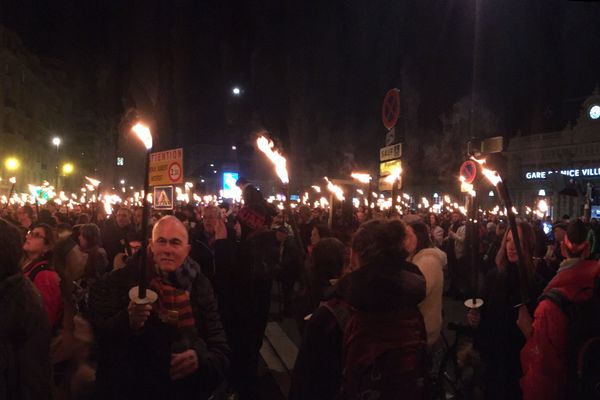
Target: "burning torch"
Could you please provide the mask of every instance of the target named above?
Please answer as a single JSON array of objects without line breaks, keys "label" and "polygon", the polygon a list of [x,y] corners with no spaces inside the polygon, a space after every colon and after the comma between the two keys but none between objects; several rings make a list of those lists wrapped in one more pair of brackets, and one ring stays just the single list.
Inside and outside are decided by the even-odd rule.
[{"label": "burning torch", "polygon": [[129,293],[130,299],[137,304],[147,304],[155,302],[158,297],[156,293],[151,290],[147,289],[146,267],[148,242],[148,225],[149,209],[148,205],[149,185],[149,165],[151,152],[153,145],[152,135],[149,128],[140,123],[138,123],[131,129],[143,143],[146,149],[144,177],[144,197],[142,203],[142,222],[141,227],[142,243],[140,251],[139,264],[139,277],[138,286],[131,289]]},{"label": "burning torch", "polygon": [[291,224],[294,236],[301,251],[304,251],[304,245],[299,233],[295,219],[292,213],[290,200],[289,177],[286,165],[287,165],[287,159],[276,149],[274,149],[274,143],[262,135],[257,138],[256,143],[258,148],[274,165],[276,174],[282,182],[285,193],[285,206],[286,210],[289,215],[289,219]]},{"label": "burning torch", "polygon": [[528,303],[529,301],[529,285],[528,272],[525,267],[516,220],[515,211],[506,184],[497,171],[487,169],[484,165],[486,161],[485,159],[480,160],[475,158],[471,158],[481,166],[482,173],[495,188],[501,200],[505,207],[518,259],[519,284],[521,299],[521,303],[514,307],[519,307]]}]

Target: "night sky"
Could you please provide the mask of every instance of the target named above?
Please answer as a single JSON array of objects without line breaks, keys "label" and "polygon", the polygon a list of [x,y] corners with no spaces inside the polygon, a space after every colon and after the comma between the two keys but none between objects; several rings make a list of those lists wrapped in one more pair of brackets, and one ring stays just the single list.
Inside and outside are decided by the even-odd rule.
[{"label": "night sky", "polygon": [[[190,0],[172,1],[10,1],[0,0],[0,22],[20,34],[28,48],[38,55],[57,59],[91,88],[86,105],[118,120],[133,109],[154,121],[162,148],[196,143],[237,144],[242,152],[256,131],[265,127],[291,157],[292,174],[340,175],[355,167],[376,167],[379,147],[384,144],[385,132],[380,120],[381,102],[386,91],[394,86],[401,90],[402,107],[399,131],[405,136],[407,168],[427,172],[448,148],[443,143],[465,143],[468,137],[525,134],[562,129],[579,114],[579,106],[600,82],[600,2],[577,2],[561,0],[491,0],[273,1]],[[244,91],[238,98],[230,93],[236,84]],[[453,167],[455,158],[442,161]]]}]

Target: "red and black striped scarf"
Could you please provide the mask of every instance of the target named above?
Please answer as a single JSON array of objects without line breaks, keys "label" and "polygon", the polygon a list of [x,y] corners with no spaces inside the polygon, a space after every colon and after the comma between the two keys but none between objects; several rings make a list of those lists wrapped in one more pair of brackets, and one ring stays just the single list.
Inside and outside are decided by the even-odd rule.
[{"label": "red and black striped scarf", "polygon": [[168,279],[160,274],[150,280],[149,288],[158,294],[158,299],[154,306],[155,310],[163,323],[171,324],[176,326],[178,331],[195,331],[195,321],[191,304],[189,292],[170,283]]}]

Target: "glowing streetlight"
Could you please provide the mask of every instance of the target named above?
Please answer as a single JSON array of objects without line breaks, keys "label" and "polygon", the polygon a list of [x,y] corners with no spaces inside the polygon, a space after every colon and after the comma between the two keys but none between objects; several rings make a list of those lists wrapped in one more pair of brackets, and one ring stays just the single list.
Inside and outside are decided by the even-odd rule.
[{"label": "glowing streetlight", "polygon": [[18,159],[13,157],[10,157],[5,160],[5,165],[6,169],[10,171],[14,171],[18,169],[20,165],[20,163]]},{"label": "glowing streetlight", "polygon": [[241,89],[238,87],[234,87],[232,90],[232,94],[236,96],[239,96],[241,93]]},{"label": "glowing streetlight", "polygon": [[69,175],[73,173],[74,171],[74,165],[71,163],[65,163],[62,167],[62,171],[64,175]]},{"label": "glowing streetlight", "polygon": [[61,143],[61,139],[58,137],[54,137],[52,140],[52,144],[57,147],[57,152],[58,150],[58,149]]}]

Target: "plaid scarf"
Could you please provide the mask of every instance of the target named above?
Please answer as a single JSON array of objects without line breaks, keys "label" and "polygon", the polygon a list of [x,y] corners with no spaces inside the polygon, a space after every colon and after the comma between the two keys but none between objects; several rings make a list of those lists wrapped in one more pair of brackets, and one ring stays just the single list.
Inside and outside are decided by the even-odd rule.
[{"label": "plaid scarf", "polygon": [[163,323],[171,324],[176,326],[178,331],[196,332],[194,315],[190,300],[190,294],[193,282],[199,272],[197,264],[193,263],[186,259],[183,264],[174,271],[168,274],[164,274],[160,272],[150,280],[149,288],[158,294],[158,300],[154,305],[155,310],[158,314],[160,319]]}]

